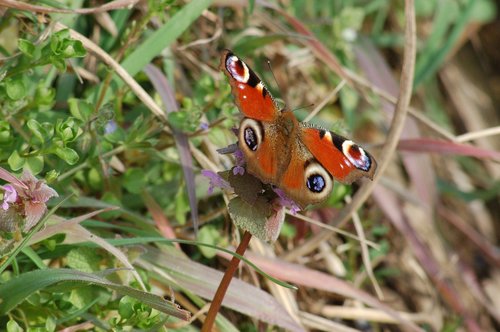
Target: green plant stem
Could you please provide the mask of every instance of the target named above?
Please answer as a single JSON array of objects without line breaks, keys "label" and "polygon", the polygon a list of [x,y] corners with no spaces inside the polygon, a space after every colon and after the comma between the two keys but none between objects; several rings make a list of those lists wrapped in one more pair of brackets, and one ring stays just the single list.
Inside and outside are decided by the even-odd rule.
[{"label": "green plant stem", "polygon": [[[211,332],[214,324],[216,316],[220,309],[222,302],[230,283],[233,276],[240,262],[240,259],[234,256],[233,256],[227,269],[224,275],[214,296],[213,300],[211,304],[202,328],[200,332]],[[236,250],[236,254],[243,255],[247,248],[249,243],[252,236],[248,231],[244,232],[242,240]]]}]

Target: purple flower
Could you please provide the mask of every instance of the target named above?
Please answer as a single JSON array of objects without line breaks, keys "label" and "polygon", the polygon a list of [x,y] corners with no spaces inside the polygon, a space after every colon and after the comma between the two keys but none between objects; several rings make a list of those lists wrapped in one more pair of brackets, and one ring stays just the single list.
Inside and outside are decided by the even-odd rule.
[{"label": "purple flower", "polygon": [[18,196],[15,188],[11,185],[5,185],[4,187],[3,185],[4,193],[4,197],[2,205],[2,209],[6,212],[9,208],[9,203],[15,203],[17,199]]},{"label": "purple flower", "polygon": [[199,127],[200,127],[201,130],[205,130],[209,129],[209,124],[205,122],[201,122]]},{"label": "purple flower", "polygon": [[219,175],[216,173],[212,171],[208,170],[202,170],[201,173],[203,176],[207,177],[210,181],[208,192],[208,194],[212,194],[215,187],[216,188],[227,189],[225,190],[231,189],[231,187],[229,183]]},{"label": "purple flower", "polygon": [[279,200],[278,202],[281,206],[289,208],[291,213],[294,215],[299,211],[301,210],[301,209],[294,201],[287,197],[285,193],[281,189],[277,188],[273,188],[273,190],[278,196]]},{"label": "purple flower", "polygon": [[237,147],[233,154],[235,158],[236,164],[236,165],[233,169],[233,174],[236,175],[244,175],[245,171],[245,168],[242,166],[245,165],[245,159],[242,151],[238,148]]},{"label": "purple flower", "polygon": [[115,132],[118,127],[116,122],[113,120],[111,120],[107,122],[104,129],[105,134],[110,134],[114,132]]},{"label": "purple flower", "polygon": [[236,175],[244,175],[245,171],[245,168],[241,166],[238,165],[233,168],[233,174]]}]

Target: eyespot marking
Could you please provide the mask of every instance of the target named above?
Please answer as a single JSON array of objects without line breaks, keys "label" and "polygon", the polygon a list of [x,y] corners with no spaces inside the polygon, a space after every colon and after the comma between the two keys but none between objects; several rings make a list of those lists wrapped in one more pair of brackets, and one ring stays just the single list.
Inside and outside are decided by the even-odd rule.
[{"label": "eyespot marking", "polygon": [[240,127],[239,140],[243,143],[242,148],[247,149],[251,152],[256,152],[264,138],[264,130],[261,123],[250,118],[246,118],[241,121]]},{"label": "eyespot marking", "polygon": [[318,193],[319,193],[323,191],[325,189],[326,185],[325,180],[321,175],[317,174],[312,174],[307,178],[306,182],[307,188],[313,192]]},{"label": "eyespot marking", "polygon": [[233,55],[232,56],[228,56],[226,60],[226,69],[233,78],[237,81],[241,83],[248,83],[248,82],[250,78],[250,73],[248,68],[244,62],[240,60],[237,56]]},{"label": "eyespot marking", "polygon": [[321,164],[313,158],[308,160],[304,164],[304,178],[305,184],[310,193],[306,194],[308,196],[314,197],[315,200],[319,201],[325,198],[331,191],[333,187],[333,182],[331,176]]},{"label": "eyespot marking", "polygon": [[371,158],[369,157],[363,149],[353,142],[349,140],[345,140],[342,144],[342,151],[345,156],[355,167],[361,170],[365,171],[369,171],[372,164]]},{"label": "eyespot marking", "polygon": [[256,151],[258,144],[256,134],[254,130],[250,127],[248,127],[244,129],[244,139],[246,144],[252,151]]}]

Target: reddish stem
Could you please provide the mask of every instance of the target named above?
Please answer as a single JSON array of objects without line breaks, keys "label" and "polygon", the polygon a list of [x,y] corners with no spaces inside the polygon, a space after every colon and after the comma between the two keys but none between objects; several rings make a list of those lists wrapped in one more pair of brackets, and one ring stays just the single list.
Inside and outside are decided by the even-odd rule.
[{"label": "reddish stem", "polygon": [[[225,273],[214,296],[213,300],[211,304],[202,328],[200,332],[211,332],[214,324],[216,316],[220,309],[223,300],[232,278],[235,272],[238,267],[240,259],[235,256],[233,256]],[[244,232],[242,240],[236,250],[236,253],[243,256],[247,248],[249,243],[252,236],[248,231]]]}]

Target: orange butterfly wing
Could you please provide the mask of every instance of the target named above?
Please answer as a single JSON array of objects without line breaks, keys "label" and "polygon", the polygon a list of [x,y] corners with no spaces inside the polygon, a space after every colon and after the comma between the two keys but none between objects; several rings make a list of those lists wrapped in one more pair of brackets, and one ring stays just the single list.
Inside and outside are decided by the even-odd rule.
[{"label": "orange butterfly wing", "polygon": [[241,112],[247,117],[258,120],[272,122],[277,116],[279,111],[271,95],[258,76],[240,59],[227,49],[222,53],[220,68],[229,78],[232,92],[235,97],[235,102]]},{"label": "orange butterfly wing", "polygon": [[372,179],[377,166],[376,162],[370,154],[353,142],[343,137],[332,132],[321,129],[310,127],[301,123],[301,140],[312,154],[321,164],[334,178],[343,183],[349,184],[362,177],[367,177]]}]

